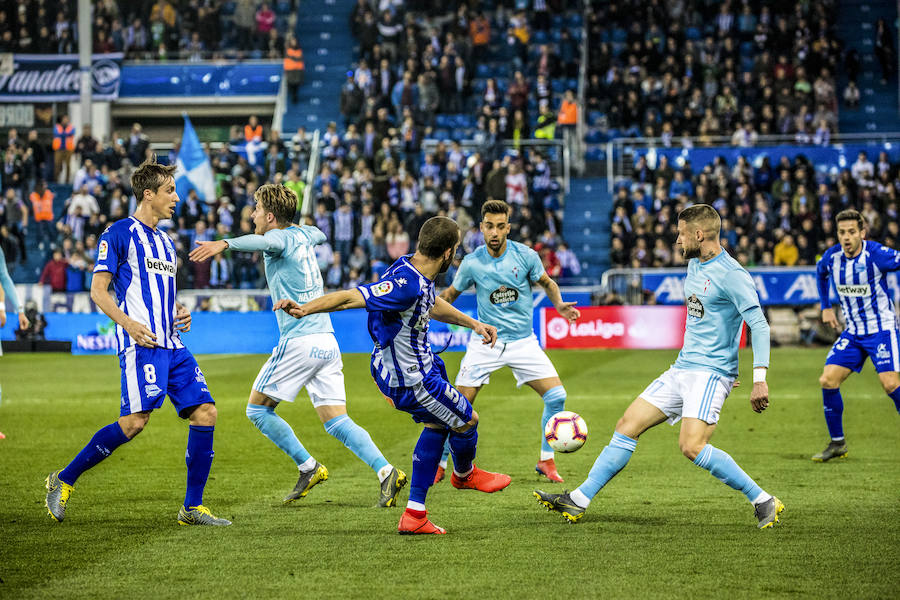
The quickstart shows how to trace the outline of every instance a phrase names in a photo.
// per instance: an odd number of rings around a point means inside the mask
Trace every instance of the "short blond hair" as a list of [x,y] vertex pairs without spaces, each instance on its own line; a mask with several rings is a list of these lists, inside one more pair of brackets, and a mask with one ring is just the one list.
[[690,224],[695,225],[705,233],[715,235],[717,239],[721,228],[721,219],[717,211],[710,205],[701,203],[686,208],[679,213],[678,220]]
[[270,184],[264,184],[255,191],[254,198],[265,212],[271,212],[275,217],[276,221],[282,224],[289,224],[293,222],[293,219],[298,207],[298,197],[294,191],[282,185]]

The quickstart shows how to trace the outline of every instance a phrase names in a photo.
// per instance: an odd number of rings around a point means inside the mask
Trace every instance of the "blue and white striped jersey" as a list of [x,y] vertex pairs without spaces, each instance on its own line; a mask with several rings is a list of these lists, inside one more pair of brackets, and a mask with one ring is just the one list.
[[863,241],[862,248],[857,257],[847,258],[839,244],[828,249],[817,264],[818,286],[822,310],[831,307],[829,282],[833,283],[839,297],[848,332],[855,335],[868,335],[883,331],[890,331],[898,328],[894,305],[884,276],[887,272],[900,270],[900,252],[872,241]]
[[372,355],[372,365],[392,387],[409,387],[421,381],[433,367],[433,356],[427,337],[430,313],[435,301],[434,282],[424,276],[408,262],[409,255],[397,260],[383,275],[380,281],[357,288],[363,295],[368,313],[368,330],[375,344]]
[[[104,272],[111,273],[119,308],[132,318],[148,327],[157,337],[156,342],[163,348],[172,349],[185,347],[174,327],[176,255],[174,244],[164,232],[151,228],[132,216],[110,225],[101,236],[98,247],[98,256],[93,273]],[[116,331],[117,344],[119,354],[135,342],[122,327],[117,324]]]

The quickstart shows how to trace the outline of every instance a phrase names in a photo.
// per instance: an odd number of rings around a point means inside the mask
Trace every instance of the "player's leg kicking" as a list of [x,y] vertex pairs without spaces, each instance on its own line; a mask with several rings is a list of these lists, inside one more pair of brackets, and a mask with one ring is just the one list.
[[152,411],[162,406],[167,392],[180,417],[190,420],[186,454],[187,476],[187,488],[184,502],[178,513],[178,523],[185,525],[205,525],[222,526],[232,524],[228,520],[215,517],[203,503],[203,494],[214,454],[213,441],[217,412],[202,372],[190,352],[183,348],[172,350],[131,346],[119,355],[122,369],[122,394],[120,418],[96,432],[90,441],[63,470],[51,473],[46,479],[47,494],[45,503],[50,516],[58,522],[64,519],[67,505],[77,479],[86,471],[107,458],[115,449],[133,439],[146,426]]
[[881,332],[868,336],[857,336],[844,331],[834,344],[828,354],[823,372],[819,379],[822,390],[824,414],[827,427],[831,438],[825,449],[811,457],[814,462],[826,462],[833,459],[847,457],[848,448],[844,434],[842,417],[844,409],[840,386],[852,372],[860,372],[867,357],[872,360],[885,393],[893,400],[896,408],[900,413],[900,356],[898,356],[898,332],[894,330]]
[[683,418],[679,442],[683,454],[698,466],[707,470],[720,481],[743,493],[754,506],[759,528],[772,527],[785,507],[778,499],[762,490],[735,462],[728,454],[708,443],[715,428],[722,405],[732,386],[731,381],[709,372],[670,369],[651,384],[628,408],[617,424],[612,438],[595,462],[585,482],[570,493],[550,494],[537,489],[534,494],[547,509],[559,512],[571,523],[579,520],[595,495],[627,464],[636,448],[637,440],[644,431],[667,420],[671,423]]
[[315,460],[300,442],[290,425],[275,412],[281,400],[292,402],[302,388],[306,387],[318,415],[326,431],[373,469],[381,482],[377,506],[388,507],[395,505],[397,496],[408,480],[407,475],[387,462],[367,431],[350,419],[346,409],[346,397],[340,351],[333,334],[320,333],[283,340],[263,366],[253,386],[246,411],[247,416],[260,431],[295,462],[300,473],[295,487],[282,501],[288,503],[305,497],[314,486],[328,479],[329,474],[327,468]]

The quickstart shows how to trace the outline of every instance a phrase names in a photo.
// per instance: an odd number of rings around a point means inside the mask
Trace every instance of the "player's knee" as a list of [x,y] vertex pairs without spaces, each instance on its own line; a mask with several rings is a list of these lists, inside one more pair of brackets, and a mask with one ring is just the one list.
[[694,440],[680,440],[679,442],[680,448],[684,456],[693,462],[700,453],[705,445],[705,443],[701,443]]
[[141,413],[137,413],[128,415],[119,419],[119,425],[126,437],[132,439],[142,431],[149,420],[149,414]]
[[895,376],[891,377],[888,377],[881,379],[881,383],[884,390],[886,394],[890,395],[900,387],[900,377]]
[[217,419],[217,409],[213,403],[205,403],[196,408],[189,418],[191,424],[199,426],[215,426]]
[[820,386],[824,389],[834,389],[840,387],[840,381],[835,377],[827,372],[823,372],[819,379]]

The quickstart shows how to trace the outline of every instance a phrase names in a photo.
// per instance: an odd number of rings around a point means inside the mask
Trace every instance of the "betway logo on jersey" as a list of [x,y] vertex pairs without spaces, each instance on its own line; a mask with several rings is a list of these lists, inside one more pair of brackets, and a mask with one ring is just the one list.
[[174,277],[176,272],[176,266],[174,262],[172,262],[147,256],[145,259],[145,268],[148,272],[170,277]]
[[861,285],[854,285],[849,284],[845,285],[837,285],[838,295],[850,297],[864,297],[869,296],[871,292],[869,284]]

